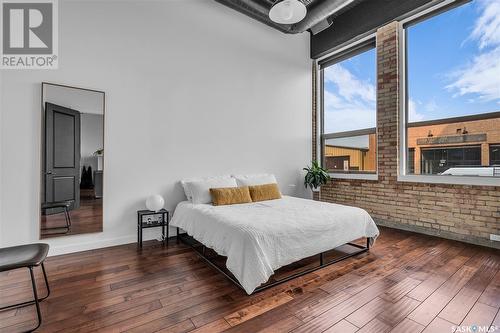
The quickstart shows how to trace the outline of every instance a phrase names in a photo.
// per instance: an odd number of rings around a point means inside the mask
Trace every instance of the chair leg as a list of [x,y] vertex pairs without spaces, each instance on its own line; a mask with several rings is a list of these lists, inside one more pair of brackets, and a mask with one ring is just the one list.
[[68,230],[71,225],[71,220],[69,212],[67,207],[64,208],[65,213],[66,223]]
[[[18,308],[34,304],[36,302],[33,300],[29,300],[31,301],[27,301],[15,304],[0,307],[0,311],[16,308]],[[47,295],[42,298],[38,299],[39,303],[49,297],[50,293],[50,289],[45,269],[43,262],[41,265],[42,267],[42,271],[44,276],[46,288],[47,288]]]
[[33,293],[34,297],[34,301],[36,308],[38,320],[38,324],[37,325],[34,329],[30,330],[30,332],[34,331],[40,327],[42,320],[41,312],[39,302],[37,291],[36,282],[34,277],[33,268],[34,267],[27,267],[29,268],[32,285]]
[[39,301],[42,301],[49,297],[50,293],[50,289],[46,272],[43,261],[41,264],[41,266],[44,278],[47,291],[47,295],[40,299]]
[[63,207],[63,211],[65,218],[66,225],[63,227],[59,227],[41,228],[42,232],[43,231],[55,229],[66,229],[65,231],[61,232],[43,233],[43,235],[49,235],[66,234],[70,231],[71,221],[70,215],[68,210],[67,207]]

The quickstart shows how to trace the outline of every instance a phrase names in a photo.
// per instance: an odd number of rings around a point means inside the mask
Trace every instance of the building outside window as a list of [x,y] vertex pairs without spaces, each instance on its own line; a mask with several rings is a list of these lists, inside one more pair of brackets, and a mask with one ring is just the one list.
[[500,144],[495,144],[493,145],[489,145],[490,150],[489,153],[490,161],[490,165],[496,166],[500,166]]
[[319,62],[321,85],[322,127],[321,137],[322,155],[323,166],[333,173],[376,173],[377,165],[376,112],[376,61],[375,40],[369,40],[346,51],[328,58]]
[[[495,165],[500,166],[492,157],[495,153],[496,144],[500,138],[500,112],[440,120],[409,123],[407,127],[407,144],[408,148],[407,167],[407,173],[412,174],[443,175],[453,175],[453,173],[462,175],[492,175]],[[463,170],[467,167],[471,170]]]
[[438,12],[410,21],[404,25],[405,65],[405,85],[406,141],[406,174],[424,175],[485,176],[500,176],[499,163],[500,119],[500,25],[497,19],[500,14],[500,7],[496,1],[475,1],[442,9]]

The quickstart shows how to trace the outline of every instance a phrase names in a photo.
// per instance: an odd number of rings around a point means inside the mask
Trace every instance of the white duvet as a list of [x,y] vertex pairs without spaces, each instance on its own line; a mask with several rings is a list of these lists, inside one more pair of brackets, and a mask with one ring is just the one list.
[[365,210],[354,207],[285,196],[281,199],[244,204],[221,206],[214,206],[210,204],[193,204],[186,201],[178,204],[170,225],[179,227],[204,245],[213,249],[219,254],[227,257],[226,266],[235,276],[248,294],[252,293],[256,287],[267,281],[276,269],[299,260],[331,249],[361,237],[377,238],[379,231],[373,220]]

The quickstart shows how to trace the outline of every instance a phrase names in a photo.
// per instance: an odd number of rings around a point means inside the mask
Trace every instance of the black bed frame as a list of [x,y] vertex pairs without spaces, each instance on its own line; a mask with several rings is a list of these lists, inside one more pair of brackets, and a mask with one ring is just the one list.
[[[348,242],[350,243],[343,244],[357,248],[356,252],[349,253],[325,262],[324,258],[325,256],[325,252],[319,253],[320,264],[302,271],[290,275],[275,281],[269,282],[269,281],[261,285],[254,290],[254,293],[273,287],[277,285],[307,274],[330,265],[365,252],[369,251],[371,239],[366,237],[366,246]],[[186,233],[180,233],[177,226],[177,240],[180,241],[194,249],[199,256],[212,267],[222,274],[241,289],[244,290],[243,286],[238,281],[230,272],[227,272],[213,261],[206,253],[207,247],[197,241]],[[196,246],[197,244],[201,244],[201,251],[200,246]]]

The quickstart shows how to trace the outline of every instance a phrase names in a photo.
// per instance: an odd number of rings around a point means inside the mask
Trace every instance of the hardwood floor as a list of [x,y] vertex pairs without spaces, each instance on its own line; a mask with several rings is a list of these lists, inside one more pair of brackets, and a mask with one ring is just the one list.
[[[248,296],[203,262],[190,248],[171,240],[169,247],[163,247],[157,241],[146,242],[142,251],[133,244],[47,258],[47,268],[53,294],[41,304],[44,320],[40,332],[248,332],[450,332],[456,325],[500,326],[500,251],[457,242],[385,228],[381,228],[381,235],[370,252],[349,259],[276,287]],[[0,306],[29,298],[31,294],[28,272],[19,270],[0,274]],[[34,323],[35,313],[32,307],[0,312],[0,332],[19,332],[27,329]],[[44,291],[40,278],[39,289]]]
[[[50,238],[71,235],[88,233],[101,232],[102,230],[102,214],[103,208],[102,198],[94,198],[94,190],[82,189],[80,192],[80,207],[70,211],[71,221],[71,226],[67,234],[65,228],[56,228],[66,224],[64,213],[60,213],[51,215],[41,215],[41,222],[40,220],[42,238]],[[49,230],[43,230],[43,228],[54,228]]]

